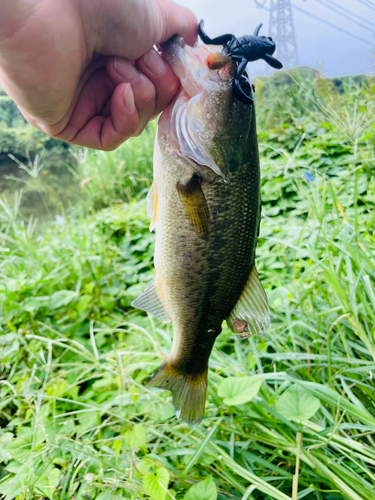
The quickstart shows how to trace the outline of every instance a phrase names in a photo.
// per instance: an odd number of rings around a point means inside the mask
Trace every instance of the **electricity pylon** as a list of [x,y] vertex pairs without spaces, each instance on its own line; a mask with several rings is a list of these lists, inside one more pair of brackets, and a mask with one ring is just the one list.
[[292,11],[291,0],[270,0],[269,33],[269,35],[275,40],[277,48],[276,49],[275,57],[283,63],[284,68],[292,68],[299,65],[299,61],[297,43]]

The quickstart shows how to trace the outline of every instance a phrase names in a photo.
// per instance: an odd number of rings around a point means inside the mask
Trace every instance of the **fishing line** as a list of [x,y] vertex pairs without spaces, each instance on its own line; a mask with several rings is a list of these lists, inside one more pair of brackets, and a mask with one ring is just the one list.
[[323,0],[313,0],[316,2],[324,6],[334,12],[339,14],[341,16],[356,24],[373,33],[374,31],[373,29],[363,24],[362,23],[350,18],[349,16],[339,10]]
[[360,3],[375,11],[375,4],[371,2],[368,0],[358,0]]
[[294,4],[292,4],[293,8],[305,14],[310,17],[315,19],[329,26],[330,27],[335,29],[346,34],[367,44],[373,46],[373,43],[369,42],[369,41],[359,37],[358,36],[339,27],[327,21],[326,21],[319,17]]
[[346,12],[350,15],[370,25],[375,27],[375,24],[372,22],[356,14],[342,6],[338,4],[333,0],[325,0],[328,2],[334,5],[341,10]]

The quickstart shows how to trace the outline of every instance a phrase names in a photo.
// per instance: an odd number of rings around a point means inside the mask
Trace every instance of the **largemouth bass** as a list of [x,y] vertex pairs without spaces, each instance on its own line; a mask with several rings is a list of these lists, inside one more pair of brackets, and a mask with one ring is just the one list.
[[151,217],[150,231],[156,228],[155,268],[156,277],[144,293],[132,303],[135,307],[152,313],[163,321],[173,323],[173,344],[170,354],[147,385],[171,390],[177,416],[190,424],[200,423],[204,415],[207,385],[208,360],[216,338],[220,333],[224,319],[234,333],[247,335],[265,332],[270,320],[268,301],[255,267],[255,253],[259,231],[261,204],[260,195],[260,172],[254,107],[243,104],[234,98],[231,83],[235,63],[226,61],[224,66],[218,71],[210,69],[214,47],[197,46],[193,48],[185,45],[181,38],[176,37],[163,46],[164,57],[181,81],[181,88],[173,103],[165,110],[159,121],[154,154],[154,182],[148,197],[148,210]]

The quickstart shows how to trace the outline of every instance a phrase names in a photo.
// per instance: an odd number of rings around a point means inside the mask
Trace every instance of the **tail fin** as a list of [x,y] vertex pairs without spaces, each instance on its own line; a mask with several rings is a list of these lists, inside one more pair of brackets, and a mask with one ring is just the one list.
[[197,374],[182,374],[169,364],[167,359],[161,366],[147,385],[151,387],[157,387],[171,391],[173,396],[173,405],[176,412],[176,416],[181,420],[191,425],[195,425],[200,423],[204,416],[207,385],[207,375],[208,369],[201,373]]

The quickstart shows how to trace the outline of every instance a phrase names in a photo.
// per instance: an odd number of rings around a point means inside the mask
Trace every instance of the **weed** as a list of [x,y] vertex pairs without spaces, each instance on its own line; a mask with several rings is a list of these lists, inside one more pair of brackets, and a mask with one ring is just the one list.
[[270,95],[258,98],[263,178],[262,183],[263,217],[257,255],[257,267],[269,298],[273,317],[271,327],[264,336],[240,341],[226,327],[218,338],[210,360],[209,381],[206,415],[202,425],[190,428],[175,419],[169,392],[152,392],[144,385],[170,351],[172,329],[133,309],[130,304],[152,279],[154,235],[149,233],[144,194],[150,182],[153,131],[111,153],[76,153],[85,196],[74,212],[42,226],[21,217],[19,196],[11,203],[1,202],[0,231],[0,493],[7,499],[57,498],[63,500],[139,498],[190,500],[241,499],[371,500],[375,499],[374,404],[375,338],[374,129],[369,118],[374,109],[374,91],[349,83],[341,94],[319,87],[314,80],[314,88],[295,88],[291,100],[270,102]]

